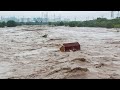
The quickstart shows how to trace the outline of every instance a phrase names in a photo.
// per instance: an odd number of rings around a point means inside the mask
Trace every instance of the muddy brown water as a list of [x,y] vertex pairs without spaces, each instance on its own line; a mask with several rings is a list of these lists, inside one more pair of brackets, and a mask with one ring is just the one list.
[[[15,79],[92,79],[116,79],[120,78],[120,32],[117,31],[120,29],[112,29],[100,28],[78,27],[63,27],[33,26],[19,26],[21,27],[5,28],[0,28],[0,78],[10,79],[14,78]],[[72,42],[79,42],[81,46],[81,50],[80,51],[72,52],[60,52],[59,48],[60,48],[63,43],[69,43]],[[46,38],[42,37],[42,36],[46,34],[48,34]]]

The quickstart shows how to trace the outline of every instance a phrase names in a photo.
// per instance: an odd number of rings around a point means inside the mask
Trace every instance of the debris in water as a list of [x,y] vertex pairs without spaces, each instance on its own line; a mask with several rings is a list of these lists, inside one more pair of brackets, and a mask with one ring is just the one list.
[[60,49],[61,52],[67,52],[80,50],[80,44],[77,42],[73,42],[75,43],[64,43],[62,47]]
[[53,75],[51,74],[57,73],[64,70],[71,70],[71,68],[69,67],[65,67],[67,68],[61,68],[57,70],[55,70],[49,73],[48,75]]
[[46,34],[41,37],[47,38],[48,35]]
[[81,71],[86,71],[84,72],[90,71],[86,68],[76,67],[72,69],[67,72],[75,72],[80,70]]
[[63,40],[61,39],[49,39],[52,40]]
[[97,68],[99,68],[106,65],[103,63],[99,63],[101,64],[97,64],[96,67]]
[[87,60],[84,58],[76,58],[71,61],[76,61],[76,60],[84,62]]

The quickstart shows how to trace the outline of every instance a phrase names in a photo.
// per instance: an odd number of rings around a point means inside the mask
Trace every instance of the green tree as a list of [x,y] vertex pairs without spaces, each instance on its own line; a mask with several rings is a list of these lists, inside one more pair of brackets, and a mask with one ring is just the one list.
[[4,22],[0,22],[0,27],[3,27],[1,28],[5,27],[6,23]]
[[61,21],[59,24],[61,26],[65,25],[63,24],[65,23]]
[[114,24],[112,22],[108,22],[106,25],[106,28],[114,28]]
[[14,21],[12,20],[8,20],[10,21],[7,21],[6,25],[8,26],[6,27],[16,27],[17,25],[18,24]]
[[73,22],[69,22],[69,26],[71,27],[75,27],[79,24],[75,21],[71,21]]

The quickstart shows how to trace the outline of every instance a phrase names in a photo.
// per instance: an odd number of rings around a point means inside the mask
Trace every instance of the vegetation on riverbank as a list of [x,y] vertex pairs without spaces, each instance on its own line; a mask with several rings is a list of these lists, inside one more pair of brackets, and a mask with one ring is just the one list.
[[46,23],[40,22],[17,22],[10,20],[6,22],[0,22],[0,27],[5,27],[5,26],[9,27],[13,27],[21,25],[44,25],[48,24],[46,25],[59,26],[63,26],[78,27],[97,27],[112,28],[120,28],[120,18],[110,19],[102,18],[98,18],[93,20],[79,21],[68,21],[70,22],[65,21],[51,22]]
[[77,21],[63,22],[64,21],[58,22],[49,22],[49,25],[61,26],[65,26],[76,27],[99,27],[112,28],[120,28],[120,18],[110,19],[111,20],[104,18],[96,18],[98,19],[84,21]]

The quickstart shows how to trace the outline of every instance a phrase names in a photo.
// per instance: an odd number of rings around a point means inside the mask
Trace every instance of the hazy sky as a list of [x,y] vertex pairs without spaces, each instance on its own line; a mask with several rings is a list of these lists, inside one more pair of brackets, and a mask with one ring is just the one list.
[[0,11],[0,16],[9,17],[13,16],[20,17],[24,17],[22,16],[27,17],[37,17],[41,16],[41,13],[43,12],[45,12],[43,13],[48,12],[48,15],[50,18],[54,16],[54,14],[57,16],[61,15],[61,17],[65,18],[69,18],[73,20],[74,19],[76,18],[78,20],[82,20],[91,19],[99,17],[103,17],[110,18],[111,14],[110,15],[110,11],[4,11]]

